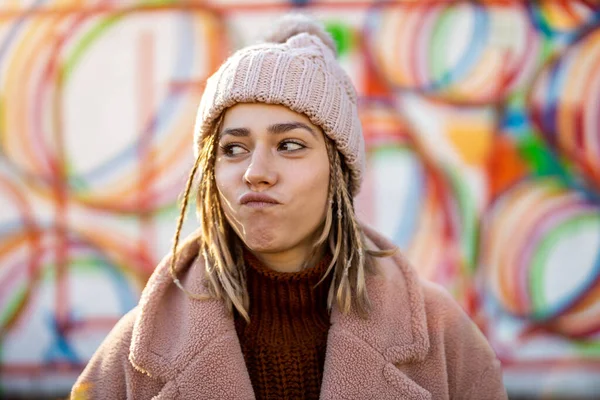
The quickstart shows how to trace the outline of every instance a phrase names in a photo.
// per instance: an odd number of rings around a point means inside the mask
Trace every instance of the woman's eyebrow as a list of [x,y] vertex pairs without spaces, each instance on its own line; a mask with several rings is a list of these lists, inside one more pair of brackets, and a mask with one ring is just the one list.
[[246,128],[226,128],[220,133],[220,137],[226,136],[227,135],[231,135],[237,137],[246,137],[250,135],[250,130]]
[[[288,122],[286,123],[279,123],[271,125],[267,128],[267,132],[274,134],[279,134],[287,132],[292,130],[299,129],[303,129],[307,131],[316,138],[316,134],[312,128],[306,124],[299,122]],[[250,136],[250,130],[246,128],[226,128],[220,133],[220,137],[223,137],[227,135],[231,135],[237,137],[246,137]]]
[[307,131],[311,134],[316,138],[316,134],[312,128],[306,124],[299,122],[295,121],[295,122],[280,123],[271,125],[267,128],[268,132],[276,134],[284,133],[296,129],[303,129]]

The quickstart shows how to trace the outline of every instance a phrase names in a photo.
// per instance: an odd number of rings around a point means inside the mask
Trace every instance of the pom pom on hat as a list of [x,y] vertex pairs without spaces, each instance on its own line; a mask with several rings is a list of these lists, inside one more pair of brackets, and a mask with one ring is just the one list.
[[318,21],[312,18],[302,14],[288,14],[277,21],[276,25],[272,28],[271,32],[264,37],[264,42],[273,43],[284,43],[290,38],[302,33],[306,33],[317,37],[335,54],[337,53],[336,48],[336,44],[331,35],[327,32],[322,24]]

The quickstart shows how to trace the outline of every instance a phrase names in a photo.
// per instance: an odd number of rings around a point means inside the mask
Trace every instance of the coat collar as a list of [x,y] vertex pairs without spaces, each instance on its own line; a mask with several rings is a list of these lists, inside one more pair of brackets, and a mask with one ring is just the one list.
[[[418,394],[415,398],[428,398],[422,388],[394,372],[391,366],[424,360],[429,348],[429,344],[423,295],[415,272],[397,250],[394,256],[377,259],[381,274],[367,278],[367,288],[373,308],[369,318],[364,320],[354,313],[344,315],[334,307],[331,316],[331,323],[323,382],[323,398],[332,397],[340,390],[336,385],[340,377],[339,366],[348,364],[347,355],[340,347],[345,338],[352,338],[353,344],[367,350],[365,356],[380,364],[388,381],[399,381],[400,387],[408,385]],[[136,369],[146,374],[165,381],[172,381],[185,370],[195,356],[208,346],[216,338],[235,335],[233,319],[229,317],[222,302],[215,300],[191,300],[173,284],[169,271],[170,258],[166,256],[160,263],[148,282],[140,300],[139,311],[133,330],[129,359]],[[181,248],[176,267],[177,273],[184,287],[193,293],[205,293],[202,271],[203,267],[202,257],[198,256],[198,244],[199,230],[188,237]],[[370,228],[362,226],[371,249],[390,249],[393,244]],[[242,351],[237,349],[227,354],[229,362],[244,365]],[[346,366],[343,373],[351,375],[364,373]],[[249,378],[243,382],[250,395],[252,390]]]
[[[429,347],[429,343],[424,301],[418,277],[416,273],[398,250],[392,257],[378,258],[378,264],[381,274],[367,278],[367,289],[372,305],[372,311],[368,319],[364,320],[354,313],[343,315],[334,307],[331,318],[332,328],[348,331],[357,337],[363,340],[384,356],[387,362],[395,364],[422,361],[427,353]],[[363,230],[367,238],[368,248],[381,250],[395,248],[395,245],[371,228],[363,225]]]

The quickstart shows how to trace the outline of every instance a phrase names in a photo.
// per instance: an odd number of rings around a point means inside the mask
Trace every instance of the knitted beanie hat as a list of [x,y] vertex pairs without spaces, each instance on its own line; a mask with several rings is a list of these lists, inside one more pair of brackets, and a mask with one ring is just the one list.
[[357,96],[353,84],[335,58],[335,43],[321,25],[308,17],[300,15],[290,15],[281,19],[267,42],[243,48],[234,53],[208,80],[198,109],[194,134],[195,154],[198,155],[203,137],[212,133],[215,122],[225,109],[239,103],[262,103],[283,105],[296,112],[306,115],[312,123],[320,127],[329,138],[333,140],[351,173],[351,189],[354,196],[358,193],[363,174],[365,161],[364,141],[357,108]]

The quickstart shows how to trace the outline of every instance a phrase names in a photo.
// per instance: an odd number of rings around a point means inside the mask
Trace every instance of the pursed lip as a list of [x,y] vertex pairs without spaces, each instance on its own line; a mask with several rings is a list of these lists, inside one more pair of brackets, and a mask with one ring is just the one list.
[[282,204],[276,200],[272,197],[262,193],[250,192],[240,196],[239,203],[246,206],[258,208],[267,207]]

